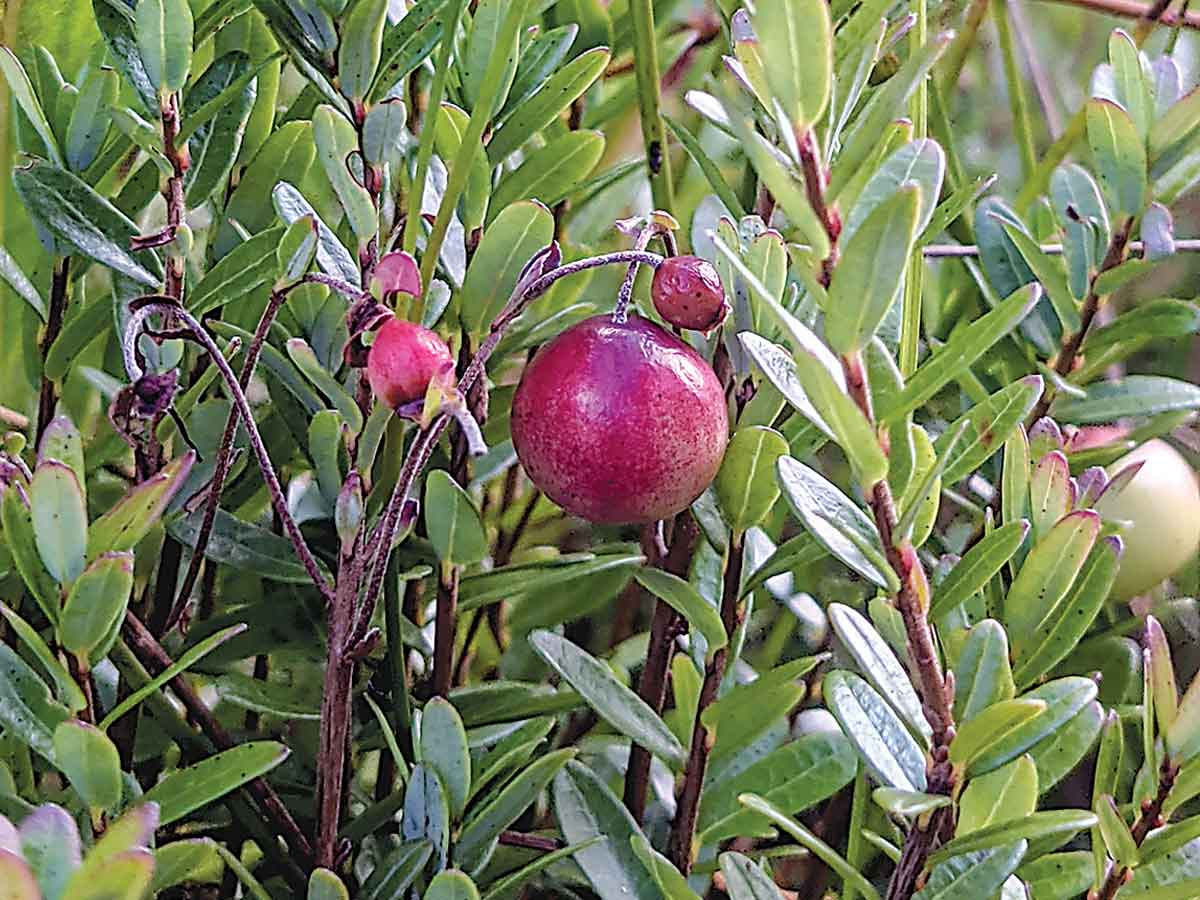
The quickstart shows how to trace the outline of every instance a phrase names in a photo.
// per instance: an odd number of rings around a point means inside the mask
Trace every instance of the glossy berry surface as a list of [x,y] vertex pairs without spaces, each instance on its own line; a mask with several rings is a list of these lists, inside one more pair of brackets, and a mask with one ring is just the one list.
[[572,514],[599,523],[642,523],[670,517],[690,505],[712,481],[722,461],[728,434],[726,402],[721,384],[707,362],[686,344],[645,318],[634,316],[618,325],[606,314],[577,323],[542,348],[527,366],[513,400],[511,427],[516,452],[529,477],[548,497]]
[[724,290],[717,270],[710,262],[695,256],[678,256],[666,258],[655,271],[651,291],[652,300],[655,308],[665,321],[681,328],[708,331],[720,324],[728,311]]
[[1200,491],[1194,470],[1179,452],[1164,441],[1152,440],[1137,448],[1108,469],[1114,474],[1132,463],[1143,462],[1143,466],[1123,490],[1102,496],[1096,508],[1105,519],[1126,525],[1121,534],[1124,544],[1124,551],[1112,593],[1117,599],[1126,599],[1149,590],[1181,569],[1200,550]]
[[373,392],[387,406],[394,408],[424,397],[431,378],[447,367],[453,368],[453,358],[445,342],[435,333],[414,323],[398,318],[391,318],[380,328],[370,349],[367,367],[369,381]]

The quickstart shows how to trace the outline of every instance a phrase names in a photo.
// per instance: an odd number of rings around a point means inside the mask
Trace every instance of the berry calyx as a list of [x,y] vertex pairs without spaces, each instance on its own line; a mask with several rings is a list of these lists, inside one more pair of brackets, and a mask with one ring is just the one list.
[[729,311],[720,277],[715,267],[704,259],[694,256],[678,256],[665,259],[655,271],[651,291],[652,300],[655,308],[665,321],[678,327],[706,332],[721,324]]
[[645,523],[668,518],[689,506],[713,480],[720,466],[728,438],[727,406],[722,385],[707,362],[692,348],[656,324],[636,315],[618,324],[604,314],[574,325],[543,347],[525,369],[512,403],[511,428],[515,450],[528,476],[552,500],[571,513],[597,523]]
[[401,318],[391,318],[380,328],[370,349],[366,368],[372,391],[384,403],[393,409],[424,397],[430,382],[436,375],[454,368],[454,362],[448,346],[435,332]]

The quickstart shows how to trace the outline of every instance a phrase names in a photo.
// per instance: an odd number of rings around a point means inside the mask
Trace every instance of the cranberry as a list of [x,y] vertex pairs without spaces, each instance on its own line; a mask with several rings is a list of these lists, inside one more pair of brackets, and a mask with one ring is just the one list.
[[722,284],[716,268],[710,262],[695,256],[669,257],[659,265],[654,274],[651,291],[654,307],[666,322],[679,327],[706,332],[721,324],[729,310]]
[[430,381],[435,375],[454,365],[450,351],[445,342],[434,332],[401,318],[390,318],[379,330],[369,352],[367,370],[370,385],[376,396],[392,409],[424,397]]
[[530,478],[548,497],[574,515],[599,523],[643,523],[668,518],[691,504],[713,480],[720,466],[728,437],[727,407],[722,386],[710,366],[692,348],[654,323],[635,315],[618,324],[605,314],[577,323],[542,348],[526,368],[512,403],[511,428],[516,453]]

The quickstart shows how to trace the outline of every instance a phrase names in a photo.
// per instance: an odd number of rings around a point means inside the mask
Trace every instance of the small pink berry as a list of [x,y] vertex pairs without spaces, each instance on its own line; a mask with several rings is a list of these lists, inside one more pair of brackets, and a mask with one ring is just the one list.
[[393,409],[424,397],[430,381],[441,372],[453,368],[454,362],[447,344],[435,333],[421,326],[400,318],[390,318],[379,330],[369,352],[367,367],[367,373],[372,390],[379,399]]
[[651,291],[652,300],[655,308],[665,321],[678,327],[706,332],[721,324],[729,310],[721,280],[716,268],[706,260],[695,256],[669,257],[659,265],[654,274]]

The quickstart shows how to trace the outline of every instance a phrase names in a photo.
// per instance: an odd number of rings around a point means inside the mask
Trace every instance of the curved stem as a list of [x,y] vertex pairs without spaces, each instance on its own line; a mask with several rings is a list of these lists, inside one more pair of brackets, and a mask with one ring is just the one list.
[[281,521],[298,557],[314,584],[327,602],[332,602],[334,597],[332,588],[321,571],[287,506],[286,498],[255,421],[248,401],[235,374],[213,339],[193,315],[175,303],[163,302],[150,302],[140,308],[131,318],[128,332],[133,338],[123,342],[127,368],[139,378],[141,369],[132,358],[133,348],[142,324],[148,315],[155,313],[175,316],[183,322],[208,353],[230,392],[235,407],[245,423],[250,442],[257,459],[269,492],[273,506]]
[[[625,276],[618,292],[612,315],[613,323],[622,324],[627,321],[627,308],[631,301],[636,279],[641,263],[641,259],[635,259],[629,265]],[[644,252],[654,237],[660,233],[669,234],[669,230],[661,227],[652,217],[649,222],[642,228],[635,243],[634,252]]]
[[[230,409],[219,446],[217,459],[210,484],[203,517],[183,583],[177,594],[163,630],[164,634],[177,624],[198,579],[204,560],[204,555],[212,533],[223,487],[232,462],[234,441],[239,413],[236,407]],[[239,384],[243,392],[247,388],[270,329],[291,288],[286,288],[271,294],[247,351],[239,378]]]

